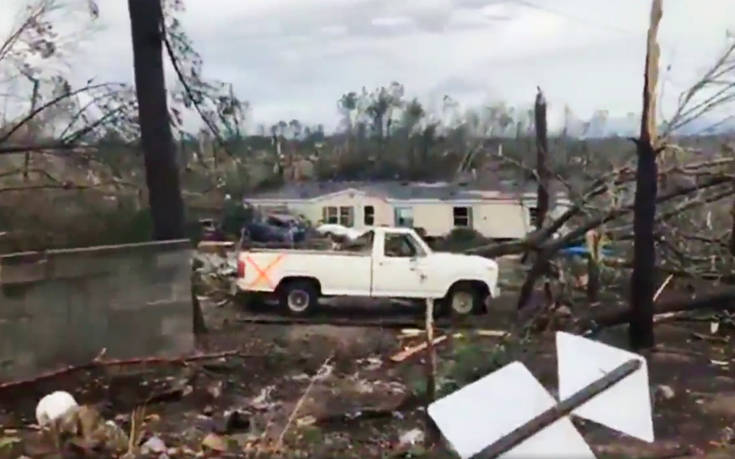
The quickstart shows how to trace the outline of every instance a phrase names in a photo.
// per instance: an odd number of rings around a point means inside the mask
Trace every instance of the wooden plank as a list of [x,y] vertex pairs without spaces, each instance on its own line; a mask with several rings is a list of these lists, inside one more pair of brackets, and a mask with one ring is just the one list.
[[510,335],[510,333],[506,331],[502,330],[485,330],[481,329],[479,330],[475,330],[475,334],[479,336],[486,337],[505,337],[509,335]]
[[[428,348],[427,342],[422,343],[412,347],[407,348],[400,352],[390,357],[391,361],[399,363],[416,354]],[[444,335],[439,337],[438,337],[431,341],[434,346],[446,340],[448,335]]]

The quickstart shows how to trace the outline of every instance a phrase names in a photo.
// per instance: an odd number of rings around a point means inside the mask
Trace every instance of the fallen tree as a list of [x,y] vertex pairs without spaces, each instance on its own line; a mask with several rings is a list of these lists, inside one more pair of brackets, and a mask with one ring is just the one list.
[[[735,288],[727,288],[717,292],[703,295],[694,299],[680,299],[659,303],[654,306],[654,314],[661,314],[674,312],[699,310],[706,309],[735,309]],[[579,321],[583,328],[589,328],[596,329],[625,323],[630,320],[631,308],[627,306],[623,308],[617,308],[592,314]]]

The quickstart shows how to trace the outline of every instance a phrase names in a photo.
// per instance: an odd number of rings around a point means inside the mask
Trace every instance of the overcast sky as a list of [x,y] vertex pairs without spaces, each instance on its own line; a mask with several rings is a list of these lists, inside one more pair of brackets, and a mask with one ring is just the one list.
[[[251,102],[254,123],[268,123],[295,118],[311,123],[322,123],[330,130],[339,120],[335,102],[342,93],[399,81],[405,85],[408,96],[417,96],[430,106],[447,93],[467,107],[500,100],[512,105],[527,105],[533,100],[536,84],[544,88],[552,111],[552,124],[559,123],[566,103],[578,116],[588,118],[595,109],[608,109],[612,117],[640,111],[643,66],[650,1],[642,0],[185,0],[187,10],[181,21],[205,60],[205,75],[233,83],[238,96]],[[693,78],[704,70],[724,47],[727,28],[735,30],[735,0],[665,0],[661,35],[663,66],[671,65],[671,71],[663,73],[665,109]],[[132,56],[126,0],[97,0],[100,5],[100,25],[93,42],[82,45],[70,62],[74,80],[83,81],[93,76],[100,80],[132,81]],[[22,5],[25,0],[0,0],[0,18]]]

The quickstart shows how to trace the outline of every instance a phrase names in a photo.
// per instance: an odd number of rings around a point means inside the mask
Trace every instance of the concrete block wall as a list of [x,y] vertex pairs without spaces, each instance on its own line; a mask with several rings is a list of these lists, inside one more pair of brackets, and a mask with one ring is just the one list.
[[0,255],[0,382],[27,376],[66,365],[89,362],[105,347],[107,358],[126,358],[140,356],[177,356],[191,352],[194,346],[193,325],[193,308],[191,300],[191,265],[192,247],[188,240],[169,241]]

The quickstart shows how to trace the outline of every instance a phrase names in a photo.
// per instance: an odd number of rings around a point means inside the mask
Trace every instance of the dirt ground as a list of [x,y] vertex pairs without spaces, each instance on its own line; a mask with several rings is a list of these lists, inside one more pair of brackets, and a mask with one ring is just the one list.
[[[43,457],[51,448],[47,439],[33,429],[35,405],[41,396],[54,390],[66,390],[128,433],[132,410],[137,406],[146,405],[143,442],[154,436],[166,446],[149,457],[203,457],[452,457],[442,442],[426,447],[427,429],[424,410],[426,390],[424,352],[397,364],[389,357],[406,346],[422,342],[421,336],[405,337],[400,327],[265,324],[241,322],[254,314],[235,304],[219,306],[204,302],[203,307],[210,332],[198,341],[198,351],[207,353],[237,349],[238,356],[180,366],[155,366],[87,371],[0,392],[0,457]],[[651,445],[626,437],[604,427],[574,420],[599,457],[735,457],[735,362],[728,329],[711,334],[709,321],[679,321],[657,324],[658,348],[648,355],[656,441]],[[479,336],[465,323],[440,329],[451,338],[438,346],[438,396],[447,394],[509,362],[520,359],[553,394],[557,385],[553,332],[539,332],[526,339]],[[391,304],[351,304],[335,314],[356,321],[390,317],[398,323],[422,321],[420,312]],[[494,303],[491,313],[473,318],[473,327],[481,329],[510,329],[512,298]],[[606,329],[597,339],[623,348],[626,342],[624,327]]]

